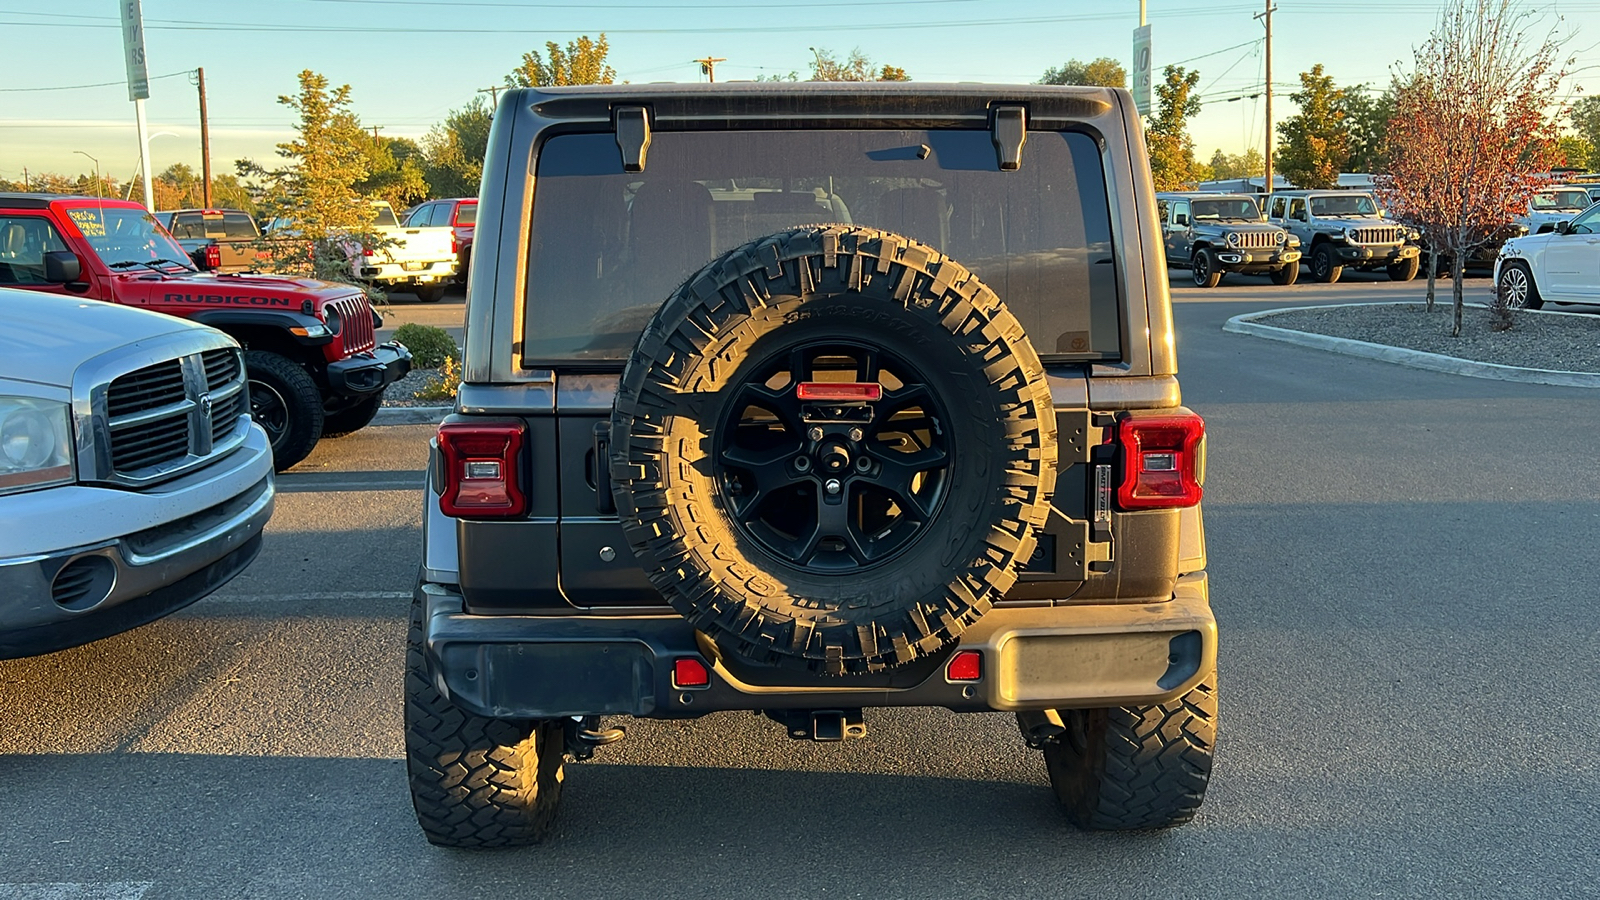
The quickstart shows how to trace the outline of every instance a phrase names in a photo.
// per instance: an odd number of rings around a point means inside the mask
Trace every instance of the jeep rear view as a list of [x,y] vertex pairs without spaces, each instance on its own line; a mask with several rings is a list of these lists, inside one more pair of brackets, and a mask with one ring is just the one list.
[[582,760],[623,735],[627,717],[688,719],[726,710],[759,711],[774,721],[774,739],[837,741],[865,736],[873,707],[920,706],[1016,715],[1020,751],[1038,749],[1068,818],[1085,829],[1140,829],[1182,824],[1199,809],[1209,777],[1216,725],[1216,625],[1209,606],[1200,511],[1205,426],[1180,403],[1161,235],[1139,121],[1125,90],[992,85],[619,85],[507,91],[495,114],[480,202],[461,394],[435,440],[425,505],[425,559],[411,614],[406,677],[406,741],[412,798],[427,838],[441,846],[490,847],[537,842],[554,825],[566,756]]

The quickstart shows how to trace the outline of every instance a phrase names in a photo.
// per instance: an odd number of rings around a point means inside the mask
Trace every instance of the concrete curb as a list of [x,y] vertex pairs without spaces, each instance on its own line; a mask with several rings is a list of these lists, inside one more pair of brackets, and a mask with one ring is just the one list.
[[[1520,367],[1474,361],[1444,355],[1361,341],[1323,335],[1262,324],[1255,320],[1278,314],[1303,310],[1378,305],[1421,305],[1411,302],[1388,302],[1380,304],[1360,303],[1280,308],[1233,316],[1223,325],[1223,331],[1260,337],[1345,355],[1376,360],[1408,367],[1462,376],[1512,382],[1586,388],[1600,388],[1600,373],[1577,372]],[[1576,315],[1566,312],[1522,310],[1517,315]]]
[[414,407],[381,407],[370,424],[379,426],[396,425],[437,424],[454,411],[453,406],[418,406]]

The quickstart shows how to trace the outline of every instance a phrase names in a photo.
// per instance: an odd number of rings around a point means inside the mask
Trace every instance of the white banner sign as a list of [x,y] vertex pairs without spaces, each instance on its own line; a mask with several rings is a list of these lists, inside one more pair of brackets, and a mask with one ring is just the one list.
[[1133,45],[1132,92],[1138,113],[1143,116],[1151,115],[1152,80],[1151,59],[1151,25],[1144,25],[1134,31]]
[[149,98],[148,79],[142,22],[141,0],[119,0],[118,6],[121,10],[121,17],[129,95],[129,100],[140,100]]

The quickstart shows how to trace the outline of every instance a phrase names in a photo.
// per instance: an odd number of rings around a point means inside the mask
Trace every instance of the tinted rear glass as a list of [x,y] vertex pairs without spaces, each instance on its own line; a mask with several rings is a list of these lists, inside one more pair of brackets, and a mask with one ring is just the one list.
[[524,364],[625,360],[647,320],[679,284],[712,258],[749,241],[801,224],[842,223],[882,228],[930,244],[973,270],[1008,304],[1043,355],[1087,359],[1113,358],[1119,354],[1117,288],[1104,175],[1095,139],[1084,133],[1030,132],[1019,172],[1000,172],[989,131],[884,130],[872,131],[674,132],[654,134],[644,173],[624,174],[612,133],[557,135],[544,143],[538,161],[528,275]]
[[455,220],[455,224],[460,225],[475,225],[477,203],[461,204],[457,209]]
[[258,231],[253,221],[248,214],[241,212],[224,213],[223,221],[225,236],[229,238],[244,239],[255,239],[258,235]]

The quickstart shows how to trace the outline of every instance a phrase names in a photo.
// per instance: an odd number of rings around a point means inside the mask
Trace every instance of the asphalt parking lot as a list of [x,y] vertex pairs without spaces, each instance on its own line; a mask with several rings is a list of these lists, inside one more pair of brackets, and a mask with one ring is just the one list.
[[1237,278],[1201,292],[1173,273],[1183,398],[1209,422],[1207,522],[1213,602],[1222,631],[1220,749],[1209,799],[1193,824],[1164,834],[1095,835],[1073,831],[1056,810],[1039,756],[1025,748],[1010,717],[923,710],[868,711],[868,738],[834,746],[791,742],[768,720],[730,712],[687,723],[629,723],[628,739],[567,770],[565,805],[552,843],[528,850],[473,854],[430,848],[412,818],[401,759],[400,689],[406,606],[418,559],[421,474],[430,426],[380,426],[323,445],[282,479],[264,554],[224,590],[178,615],[87,647],[0,667],[0,898],[547,897],[1340,897],[1592,897],[1600,802],[1600,751],[1591,736],[1600,700],[1600,578],[1586,560],[1600,531],[1600,474],[1591,463],[1598,392],[1455,378],[1222,333],[1227,316],[1274,306],[1420,297],[1422,286],[1357,275],[1340,284],[1272,288],[1265,278]]

